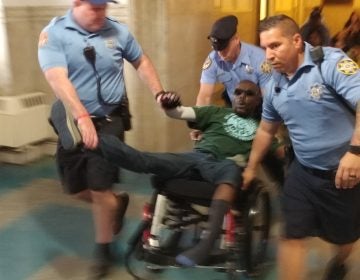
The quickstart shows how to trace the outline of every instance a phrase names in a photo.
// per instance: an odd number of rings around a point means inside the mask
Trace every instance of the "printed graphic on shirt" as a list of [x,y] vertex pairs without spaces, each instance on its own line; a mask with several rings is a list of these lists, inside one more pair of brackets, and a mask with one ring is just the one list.
[[244,141],[249,141],[254,139],[258,124],[254,119],[250,119],[242,118],[237,115],[234,113],[228,115],[224,117],[225,120],[223,126],[224,124],[224,130],[231,136],[237,139]]
[[311,86],[310,87],[310,98],[313,100],[320,100],[324,92],[324,85],[317,83]]
[[43,33],[42,31],[39,37],[38,46],[38,47],[42,47],[46,45],[48,41],[48,33],[43,31]]
[[260,68],[261,66],[261,71],[264,73],[271,73],[272,69],[272,68],[271,64],[266,61],[265,61],[261,64]]
[[212,63],[212,59],[211,61],[210,57],[207,57],[207,58],[204,63],[202,69],[205,70],[209,68]]
[[349,76],[355,74],[359,69],[359,67],[356,62],[348,58],[344,58],[337,63],[337,69],[339,72]]

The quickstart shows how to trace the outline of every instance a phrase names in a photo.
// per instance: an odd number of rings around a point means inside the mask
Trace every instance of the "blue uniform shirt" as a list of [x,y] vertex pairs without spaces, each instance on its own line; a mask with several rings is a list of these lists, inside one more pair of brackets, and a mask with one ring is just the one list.
[[224,85],[231,100],[233,100],[234,95],[233,94],[240,81],[245,80],[250,80],[263,88],[271,76],[271,66],[267,63],[266,63],[264,51],[259,47],[242,42],[240,54],[234,63],[223,61],[215,50],[211,52],[204,63],[200,83],[214,84],[219,82]]
[[67,68],[69,78],[76,89],[80,99],[90,114],[98,116],[103,116],[110,113],[116,106],[100,105],[97,95],[97,84],[95,75],[92,66],[86,59],[83,54],[84,47],[93,46],[96,52],[96,60],[95,65],[101,79],[101,91],[103,99],[106,103],[114,104],[119,102],[125,91],[124,78],[123,72],[124,68],[124,59],[130,62],[137,60],[142,54],[142,50],[140,46],[129,31],[126,25],[107,18],[104,27],[96,33],[89,32],[80,27],[74,20],[71,9],[65,16],[53,19],[44,29],[40,36],[38,56],[40,65],[43,71],[55,67],[63,67]]
[[[326,89],[317,66],[312,61],[308,50],[313,47],[305,42],[305,51],[304,62],[297,70],[294,76],[289,81],[284,74],[275,73],[267,85],[264,97],[262,118],[267,121],[283,121],[288,129],[297,159],[305,166],[325,170],[336,169],[340,159],[346,152],[354,130],[355,120],[351,113],[334,95]],[[360,74],[357,64],[348,58],[341,50],[323,46],[325,56],[321,67],[325,83],[331,85],[354,109],[360,98]]]

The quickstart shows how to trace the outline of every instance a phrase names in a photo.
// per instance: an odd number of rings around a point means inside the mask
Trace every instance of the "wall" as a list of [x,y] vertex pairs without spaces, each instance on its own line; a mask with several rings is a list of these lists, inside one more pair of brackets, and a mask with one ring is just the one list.
[[306,21],[313,7],[318,6],[324,4],[323,13],[323,18],[325,23],[330,31],[331,35],[333,35],[342,29],[345,22],[349,17],[352,11],[360,9],[360,0],[349,0],[345,1],[341,0],[334,0],[330,1],[322,0],[269,0],[269,15],[284,13],[292,17],[301,25]]
[[[120,21],[126,22],[156,66],[166,89],[176,90],[182,95],[184,104],[193,106],[198,91],[201,68],[210,48],[207,36],[214,21],[219,17],[232,13],[238,16],[240,22],[239,31],[241,38],[245,41],[253,43],[257,41],[256,29],[258,14],[258,1],[252,0],[237,1],[229,0],[200,0],[196,1],[186,0],[121,0],[119,5],[110,4],[109,14]],[[53,95],[40,70],[37,60],[37,51],[38,37],[41,30],[53,17],[63,15],[71,4],[72,0],[55,0],[51,1],[43,0],[1,0],[0,5],[0,68],[0,95],[14,95],[37,91],[48,92],[49,99],[53,99]],[[158,107],[148,91],[139,80],[135,72],[131,67],[126,66],[126,78],[133,117],[133,130],[127,134],[127,142],[141,149],[155,151],[179,151],[188,149],[193,145],[189,139],[189,131],[184,122],[167,119]]]

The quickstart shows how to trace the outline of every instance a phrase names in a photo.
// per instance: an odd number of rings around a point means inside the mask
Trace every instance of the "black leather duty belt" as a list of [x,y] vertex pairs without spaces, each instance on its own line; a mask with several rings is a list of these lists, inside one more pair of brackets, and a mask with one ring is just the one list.
[[301,166],[304,170],[310,174],[320,178],[330,180],[334,180],[336,175],[337,170],[336,169],[332,170],[323,170],[312,168],[311,168],[301,165]]

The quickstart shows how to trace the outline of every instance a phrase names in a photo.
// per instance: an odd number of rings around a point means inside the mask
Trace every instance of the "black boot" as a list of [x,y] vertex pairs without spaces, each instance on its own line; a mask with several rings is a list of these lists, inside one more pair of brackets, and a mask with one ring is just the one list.
[[91,268],[91,279],[96,280],[101,279],[109,274],[111,268],[113,263],[114,263],[114,258],[111,252],[110,243],[106,243],[102,244],[96,244],[95,250],[94,263],[92,267]]

